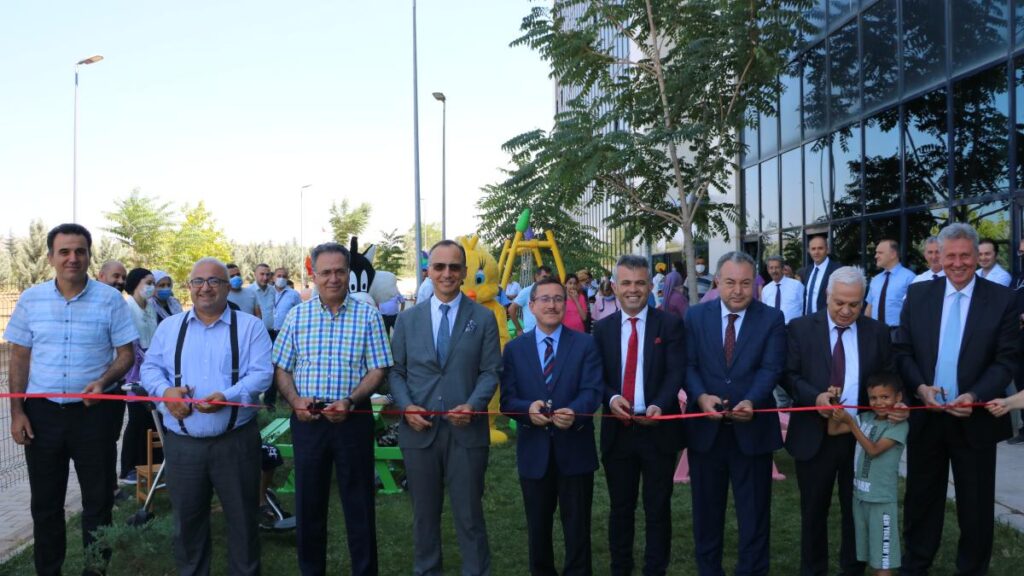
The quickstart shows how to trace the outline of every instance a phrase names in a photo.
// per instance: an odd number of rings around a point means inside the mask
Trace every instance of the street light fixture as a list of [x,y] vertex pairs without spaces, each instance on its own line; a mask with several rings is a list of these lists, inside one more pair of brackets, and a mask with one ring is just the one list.
[[433,97],[442,103],[443,112],[442,131],[442,238],[447,238],[446,229],[446,98],[443,92],[434,92]]
[[306,287],[306,267],[305,263],[306,255],[306,248],[304,242],[304,190],[312,186],[312,184],[308,184],[300,187],[300,240],[301,268],[301,285],[303,289]]
[[77,223],[77,150],[78,86],[79,66],[93,64],[103,60],[103,55],[95,55],[78,61],[75,65],[74,72],[74,114],[73,137],[73,214],[72,221]]

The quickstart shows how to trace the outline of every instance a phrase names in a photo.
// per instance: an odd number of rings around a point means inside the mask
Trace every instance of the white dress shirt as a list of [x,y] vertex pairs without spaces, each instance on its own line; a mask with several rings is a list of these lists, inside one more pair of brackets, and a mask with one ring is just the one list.
[[732,312],[725,306],[724,302],[721,303],[722,333],[722,341],[724,346],[728,324],[728,316],[731,314],[737,314],[738,316],[734,323],[734,330],[737,343],[739,340],[741,326],[747,309],[737,312]]
[[1011,275],[997,263],[986,273],[983,269],[978,268],[977,275],[982,277],[988,280],[1008,287],[1012,280]]
[[944,269],[940,269],[940,271],[936,273],[929,268],[923,272],[917,275],[913,280],[911,284],[933,280],[936,275],[941,278],[945,277]]
[[[432,329],[435,348],[436,350],[437,337],[443,315],[440,309],[442,302],[435,296],[430,297]],[[461,291],[455,299],[447,303],[450,307],[447,317],[450,335],[454,335],[454,323],[462,297]]]
[[[825,289],[825,276],[829,262],[829,258],[827,256],[821,263],[814,266],[808,271],[807,288],[813,291],[810,295],[810,306],[807,314],[812,314],[818,311],[818,298],[821,291]],[[813,287],[810,284],[813,277],[815,283]],[[817,270],[817,276],[815,279],[814,271]]]
[[[860,378],[859,367],[859,349],[857,339],[857,330],[856,323],[850,325],[848,329],[843,332],[843,344],[845,359],[845,371],[843,389],[840,399],[843,406],[857,406],[859,402],[859,382]],[[835,348],[838,337],[837,325],[827,313],[829,329],[830,355]],[[852,416],[857,414],[857,409],[846,408]]]
[[[647,406],[644,393],[644,353],[645,333],[648,310],[646,306],[634,317],[637,318],[636,328],[638,336],[638,350],[634,393],[633,410],[634,414],[646,414]],[[620,351],[620,393],[621,385],[624,381],[629,342],[632,331],[630,317],[624,311],[621,316]],[[613,400],[622,394],[616,394],[610,399]]]
[[[969,308],[976,282],[973,278],[971,282],[960,291],[961,296],[960,301],[960,327],[959,342],[956,343],[956,349],[959,351],[961,347],[963,335],[966,324]],[[937,350],[941,351],[943,348],[943,342],[945,334],[945,329],[953,300],[954,295],[957,292],[951,281],[947,280],[943,301],[938,346]],[[936,367],[936,374],[940,367],[941,358],[937,358]],[[949,402],[954,399],[948,399]]]
[[770,307],[774,307],[776,292],[781,291],[781,310],[784,315],[786,325],[793,319],[802,315],[804,302],[805,289],[802,283],[792,278],[783,276],[779,283],[772,281],[766,284],[762,290],[761,301]]

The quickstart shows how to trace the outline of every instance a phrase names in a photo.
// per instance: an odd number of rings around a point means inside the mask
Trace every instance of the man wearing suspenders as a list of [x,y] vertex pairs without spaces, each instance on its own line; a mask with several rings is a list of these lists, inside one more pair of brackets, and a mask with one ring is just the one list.
[[[260,565],[257,506],[259,495],[260,442],[255,408],[226,407],[214,402],[258,403],[259,395],[272,384],[271,341],[260,319],[233,311],[226,305],[229,288],[227,269],[221,261],[205,257],[194,265],[189,284],[194,309],[170,317],[157,328],[142,369],[142,383],[149,395],[167,398],[161,406],[165,431],[165,472],[173,510],[175,560],[179,574],[209,574],[211,564],[210,511],[211,494],[215,490],[224,510],[228,533],[228,572],[234,575],[259,574]],[[180,399],[202,399],[193,404]]]

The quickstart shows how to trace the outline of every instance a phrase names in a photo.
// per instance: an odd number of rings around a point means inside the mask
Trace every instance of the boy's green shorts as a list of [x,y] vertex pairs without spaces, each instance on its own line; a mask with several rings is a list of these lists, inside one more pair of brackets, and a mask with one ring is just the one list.
[[857,556],[858,560],[867,562],[871,568],[878,570],[899,568],[901,564],[901,549],[898,524],[898,502],[877,503],[860,501],[855,495],[853,502],[853,507]]

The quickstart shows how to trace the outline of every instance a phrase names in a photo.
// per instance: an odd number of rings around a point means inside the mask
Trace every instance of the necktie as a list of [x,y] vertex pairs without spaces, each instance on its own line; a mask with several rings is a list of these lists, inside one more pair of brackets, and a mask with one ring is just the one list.
[[633,406],[635,395],[635,389],[636,373],[638,361],[638,339],[637,324],[638,318],[629,318],[631,325],[631,333],[628,342],[624,376],[623,377],[622,392],[622,396]]
[[447,357],[451,334],[451,330],[448,319],[448,313],[451,307],[447,304],[441,304],[439,308],[442,314],[440,325],[437,335],[436,342],[437,359],[439,364],[443,365]]
[[941,343],[934,384],[944,390],[946,394],[946,402],[951,402],[959,395],[957,372],[959,352],[961,337],[961,292],[955,292],[941,337]]
[[553,338],[549,336],[543,339],[543,341],[546,345],[543,361],[542,370],[545,380],[546,389],[550,393],[553,388],[554,351],[553,344]]
[[777,309],[781,309],[781,283],[776,283],[776,291],[774,303],[774,307]]
[[938,274],[933,273],[932,276],[932,280],[936,280],[939,277]]
[[843,334],[849,327],[836,326],[836,330],[838,334],[836,343],[832,352],[832,364],[829,382],[829,387],[835,387],[841,390],[844,388],[846,367],[845,350],[843,340]]
[[816,300],[814,298],[814,292],[818,274],[818,268],[815,267],[808,285],[807,301],[805,308],[805,314],[813,314],[815,311]]
[[725,357],[727,366],[731,366],[736,342],[735,321],[740,315],[734,313],[728,315],[728,323],[725,336],[724,347]]
[[881,324],[886,324],[886,304],[887,290],[890,277],[890,271],[885,271],[885,277],[879,298],[879,307],[877,319]]

